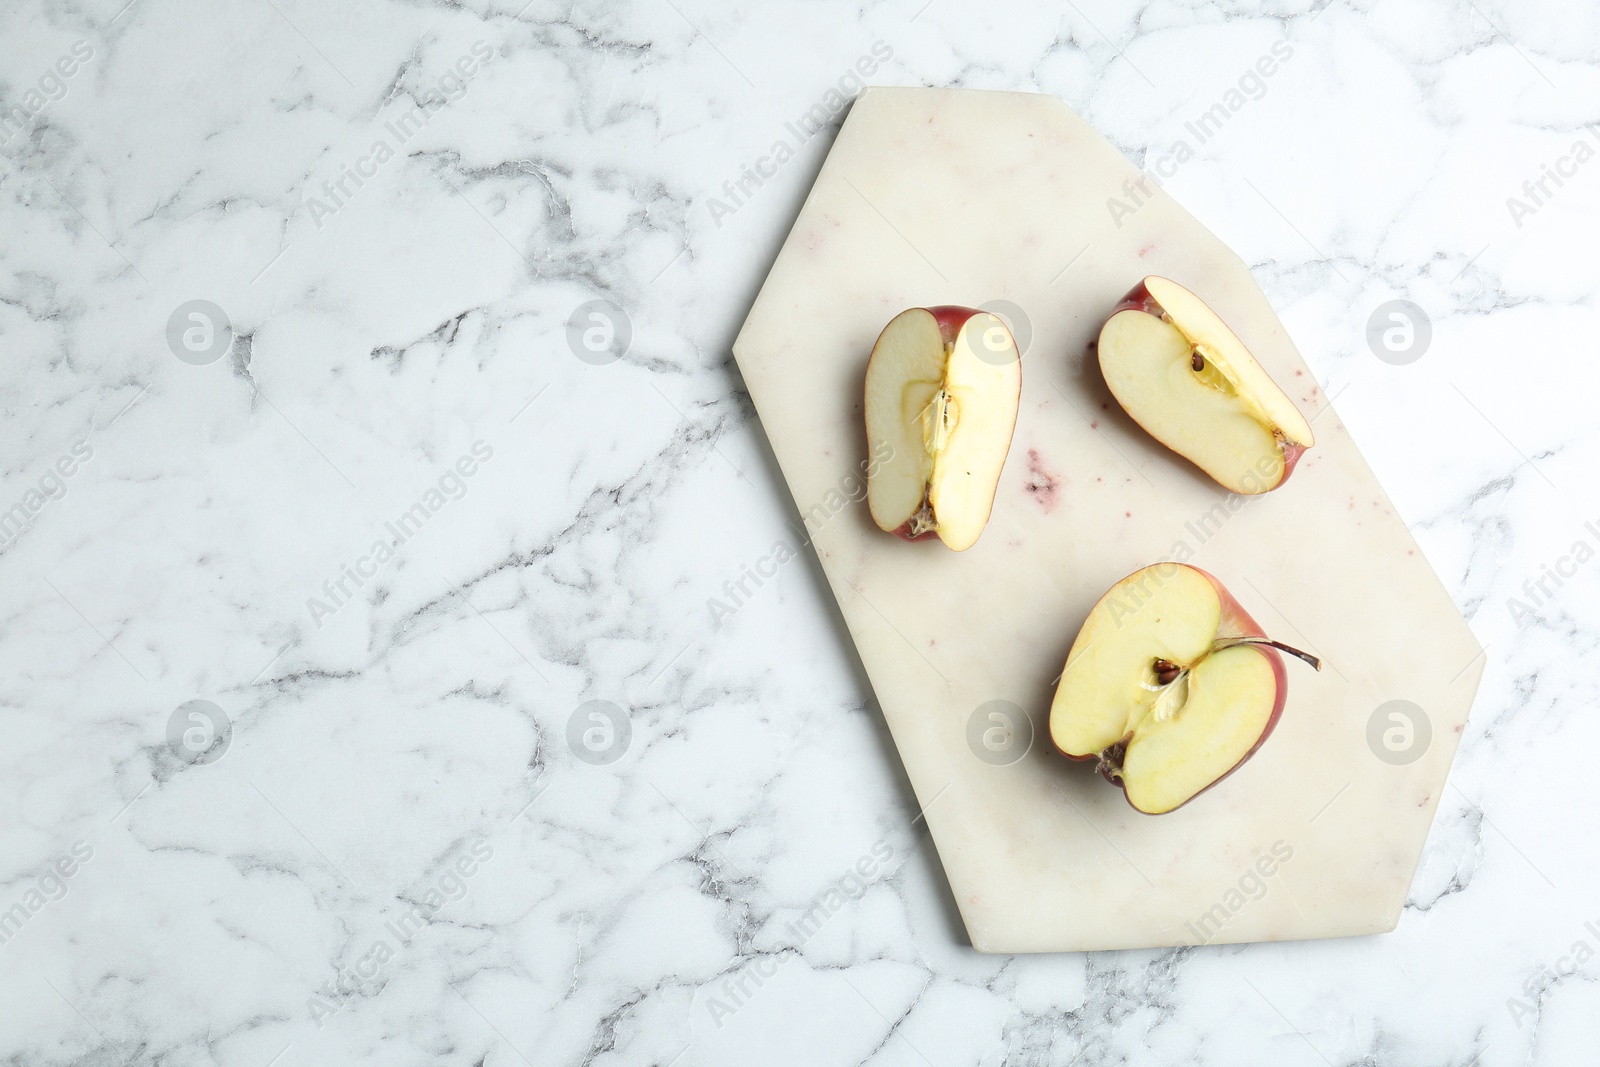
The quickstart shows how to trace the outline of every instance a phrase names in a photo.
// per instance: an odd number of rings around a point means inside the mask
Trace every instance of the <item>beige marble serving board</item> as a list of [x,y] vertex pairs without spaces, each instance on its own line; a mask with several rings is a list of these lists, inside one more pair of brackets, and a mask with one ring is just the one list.
[[[1396,924],[1483,666],[1480,649],[1241,260],[1152,183],[1137,205],[1124,185],[1142,175],[1059,99],[1035,94],[873,87],[856,102],[734,346],[738,362],[855,642],[929,825],[974,947],[987,952],[1032,952],[1323,937],[1388,931]],[[1131,810],[1118,791],[1051,750],[1045,725],[1055,680],[1086,612],[1114,581],[1144,564],[1184,558],[1216,574],[1271,634],[1325,658],[1320,675],[1291,660],[1289,702],[1275,734],[1243,769],[1178,812],[1153,818]],[[869,348],[887,319],[908,306],[999,302],[1025,345],[1021,413],[989,527],[973,550],[956,555],[935,541],[908,544],[877,530],[862,503],[839,506],[866,461],[860,395]],[[1225,318],[1311,419],[1318,441],[1283,488],[1257,499],[1234,498],[1132,424],[1105,391],[1090,346],[1110,308],[1144,274],[1164,274],[1193,289]],[[994,700],[1017,706],[1032,724],[1033,742],[981,759],[968,739],[975,712],[987,727]],[[1369,725],[1380,706],[1399,699],[1420,708],[1431,737],[1391,735],[1391,747],[1369,743]],[[1137,210],[1114,219],[1111,197]]]

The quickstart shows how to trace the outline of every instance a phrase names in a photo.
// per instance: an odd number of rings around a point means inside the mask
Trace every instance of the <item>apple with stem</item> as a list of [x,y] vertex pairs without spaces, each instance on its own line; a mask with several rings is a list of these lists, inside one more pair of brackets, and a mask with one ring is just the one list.
[[1227,489],[1247,496],[1266,492],[1282,484],[1314,440],[1309,423],[1222,319],[1194,293],[1165,277],[1148,276],[1123,299],[1102,327],[1097,344],[1099,364],[1109,389],[1130,417],[1164,445],[1193,462]]
[[1318,658],[1270,639],[1216,578],[1195,566],[1163,562],[1135,572],[1114,585],[1096,604],[1073,644],[1050,711],[1050,734],[1056,749],[1073,760],[1096,760],[1099,773],[1109,782],[1121,786],[1129,803],[1140,812],[1159,815],[1176,809],[1241,766],[1270,735],[1282,712],[1288,690],[1281,650],[1321,670]]
[[868,507],[877,526],[911,541],[936,536],[949,548],[961,552],[976,543],[989,518],[1016,422],[1021,386],[1020,354],[1005,321],[990,313],[957,305],[907,309],[889,322],[875,343],[866,371],[864,413],[870,454],[890,457],[868,475]]

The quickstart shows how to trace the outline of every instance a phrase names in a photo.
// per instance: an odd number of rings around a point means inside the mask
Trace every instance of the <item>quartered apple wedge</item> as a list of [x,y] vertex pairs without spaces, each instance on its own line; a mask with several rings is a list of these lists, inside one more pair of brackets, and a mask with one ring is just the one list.
[[1287,479],[1301,455],[1315,442],[1308,422],[1220,317],[1196,295],[1170,279],[1151,275],[1126,296],[1103,326],[1098,341],[1098,358],[1107,386],[1127,413],[1157,440],[1194,463],[1230,491],[1250,495],[1270,491]]
[[1253,755],[1270,734],[1282,713],[1288,689],[1280,649],[1320,669],[1317,658],[1269,639],[1219,581],[1205,571],[1184,564],[1162,563],[1141,569],[1117,583],[1097,602],[1071,648],[1050,712],[1050,735],[1057,750],[1074,760],[1094,760],[1105,780],[1122,787],[1131,806],[1150,815],[1171,812],[1228,775]]
[[975,544],[987,523],[1015,427],[1021,388],[1020,357],[1010,331],[997,315],[964,307],[941,306],[903,311],[884,328],[873,349],[866,373],[864,410],[870,455],[890,457],[868,474],[869,511],[879,527],[912,541],[936,536],[949,548],[962,552]]

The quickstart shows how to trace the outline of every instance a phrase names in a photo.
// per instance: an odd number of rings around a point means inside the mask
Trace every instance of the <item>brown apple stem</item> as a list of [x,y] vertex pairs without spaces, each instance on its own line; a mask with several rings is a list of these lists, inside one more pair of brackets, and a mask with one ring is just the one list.
[[1213,651],[1238,645],[1265,645],[1295,656],[1308,664],[1314,669],[1320,671],[1321,663],[1319,658],[1310,654],[1277,641],[1263,637],[1241,637],[1218,641]]
[[1101,752],[1098,759],[1096,769],[1105,780],[1113,784],[1120,784],[1122,775],[1122,767],[1131,733]]

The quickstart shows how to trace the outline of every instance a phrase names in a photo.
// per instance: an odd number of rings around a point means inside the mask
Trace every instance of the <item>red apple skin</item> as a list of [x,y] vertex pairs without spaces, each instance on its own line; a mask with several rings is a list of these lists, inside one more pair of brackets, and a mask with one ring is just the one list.
[[962,326],[973,316],[982,313],[980,310],[958,305],[940,305],[924,308],[933,315],[940,328],[942,339],[947,347],[953,344]]
[[1283,475],[1278,484],[1281,485],[1288,480],[1301,456],[1308,451],[1308,447],[1300,444],[1283,443],[1282,448],[1284,463]]
[[[933,315],[940,330],[942,340],[947,348],[953,344],[962,326],[973,316],[982,313],[978,310],[960,305],[938,305],[922,308]],[[910,533],[911,523],[908,518],[901,526],[889,532],[908,543],[938,538],[936,527],[914,536]],[[863,404],[865,405],[865,384],[863,380]],[[877,352],[876,340],[872,351]]]
[[[1234,773],[1256,753],[1272,733],[1280,718],[1287,700],[1287,673],[1281,655],[1269,645],[1244,645],[1264,656],[1272,668],[1276,690],[1274,706],[1264,730],[1250,750],[1246,753],[1225,773],[1177,807],[1161,813],[1146,812],[1136,806],[1128,796],[1125,783],[1113,778],[1104,766],[1098,771],[1106,781],[1121,788],[1130,806],[1144,815],[1166,814],[1180,809]],[[1267,637],[1266,633],[1217,578],[1203,569],[1186,564],[1178,564],[1198,573],[1209,581],[1218,597],[1221,606],[1217,638],[1248,637]],[[1076,755],[1064,751],[1055,743],[1052,733],[1051,745],[1059,754],[1073,761],[1099,760],[1100,753]]]
[[1164,314],[1163,310],[1150,294],[1145,280],[1141,279],[1139,283],[1123,297],[1107,316],[1107,319],[1124,310],[1137,310],[1160,317]]
[[937,538],[937,528],[926,530],[918,535],[911,535],[911,523],[909,518],[904,524],[890,532],[895,536],[908,542],[914,542],[927,540],[931,538]]
[[[1107,316],[1106,322],[1119,313],[1126,310],[1136,310],[1161,318],[1167,318],[1165,310],[1148,292],[1147,278],[1142,280],[1123,297]],[[1262,492],[1268,492],[1284,484],[1289,478],[1301,456],[1308,450],[1308,446],[1279,439],[1284,463],[1283,473],[1279,481]]]

